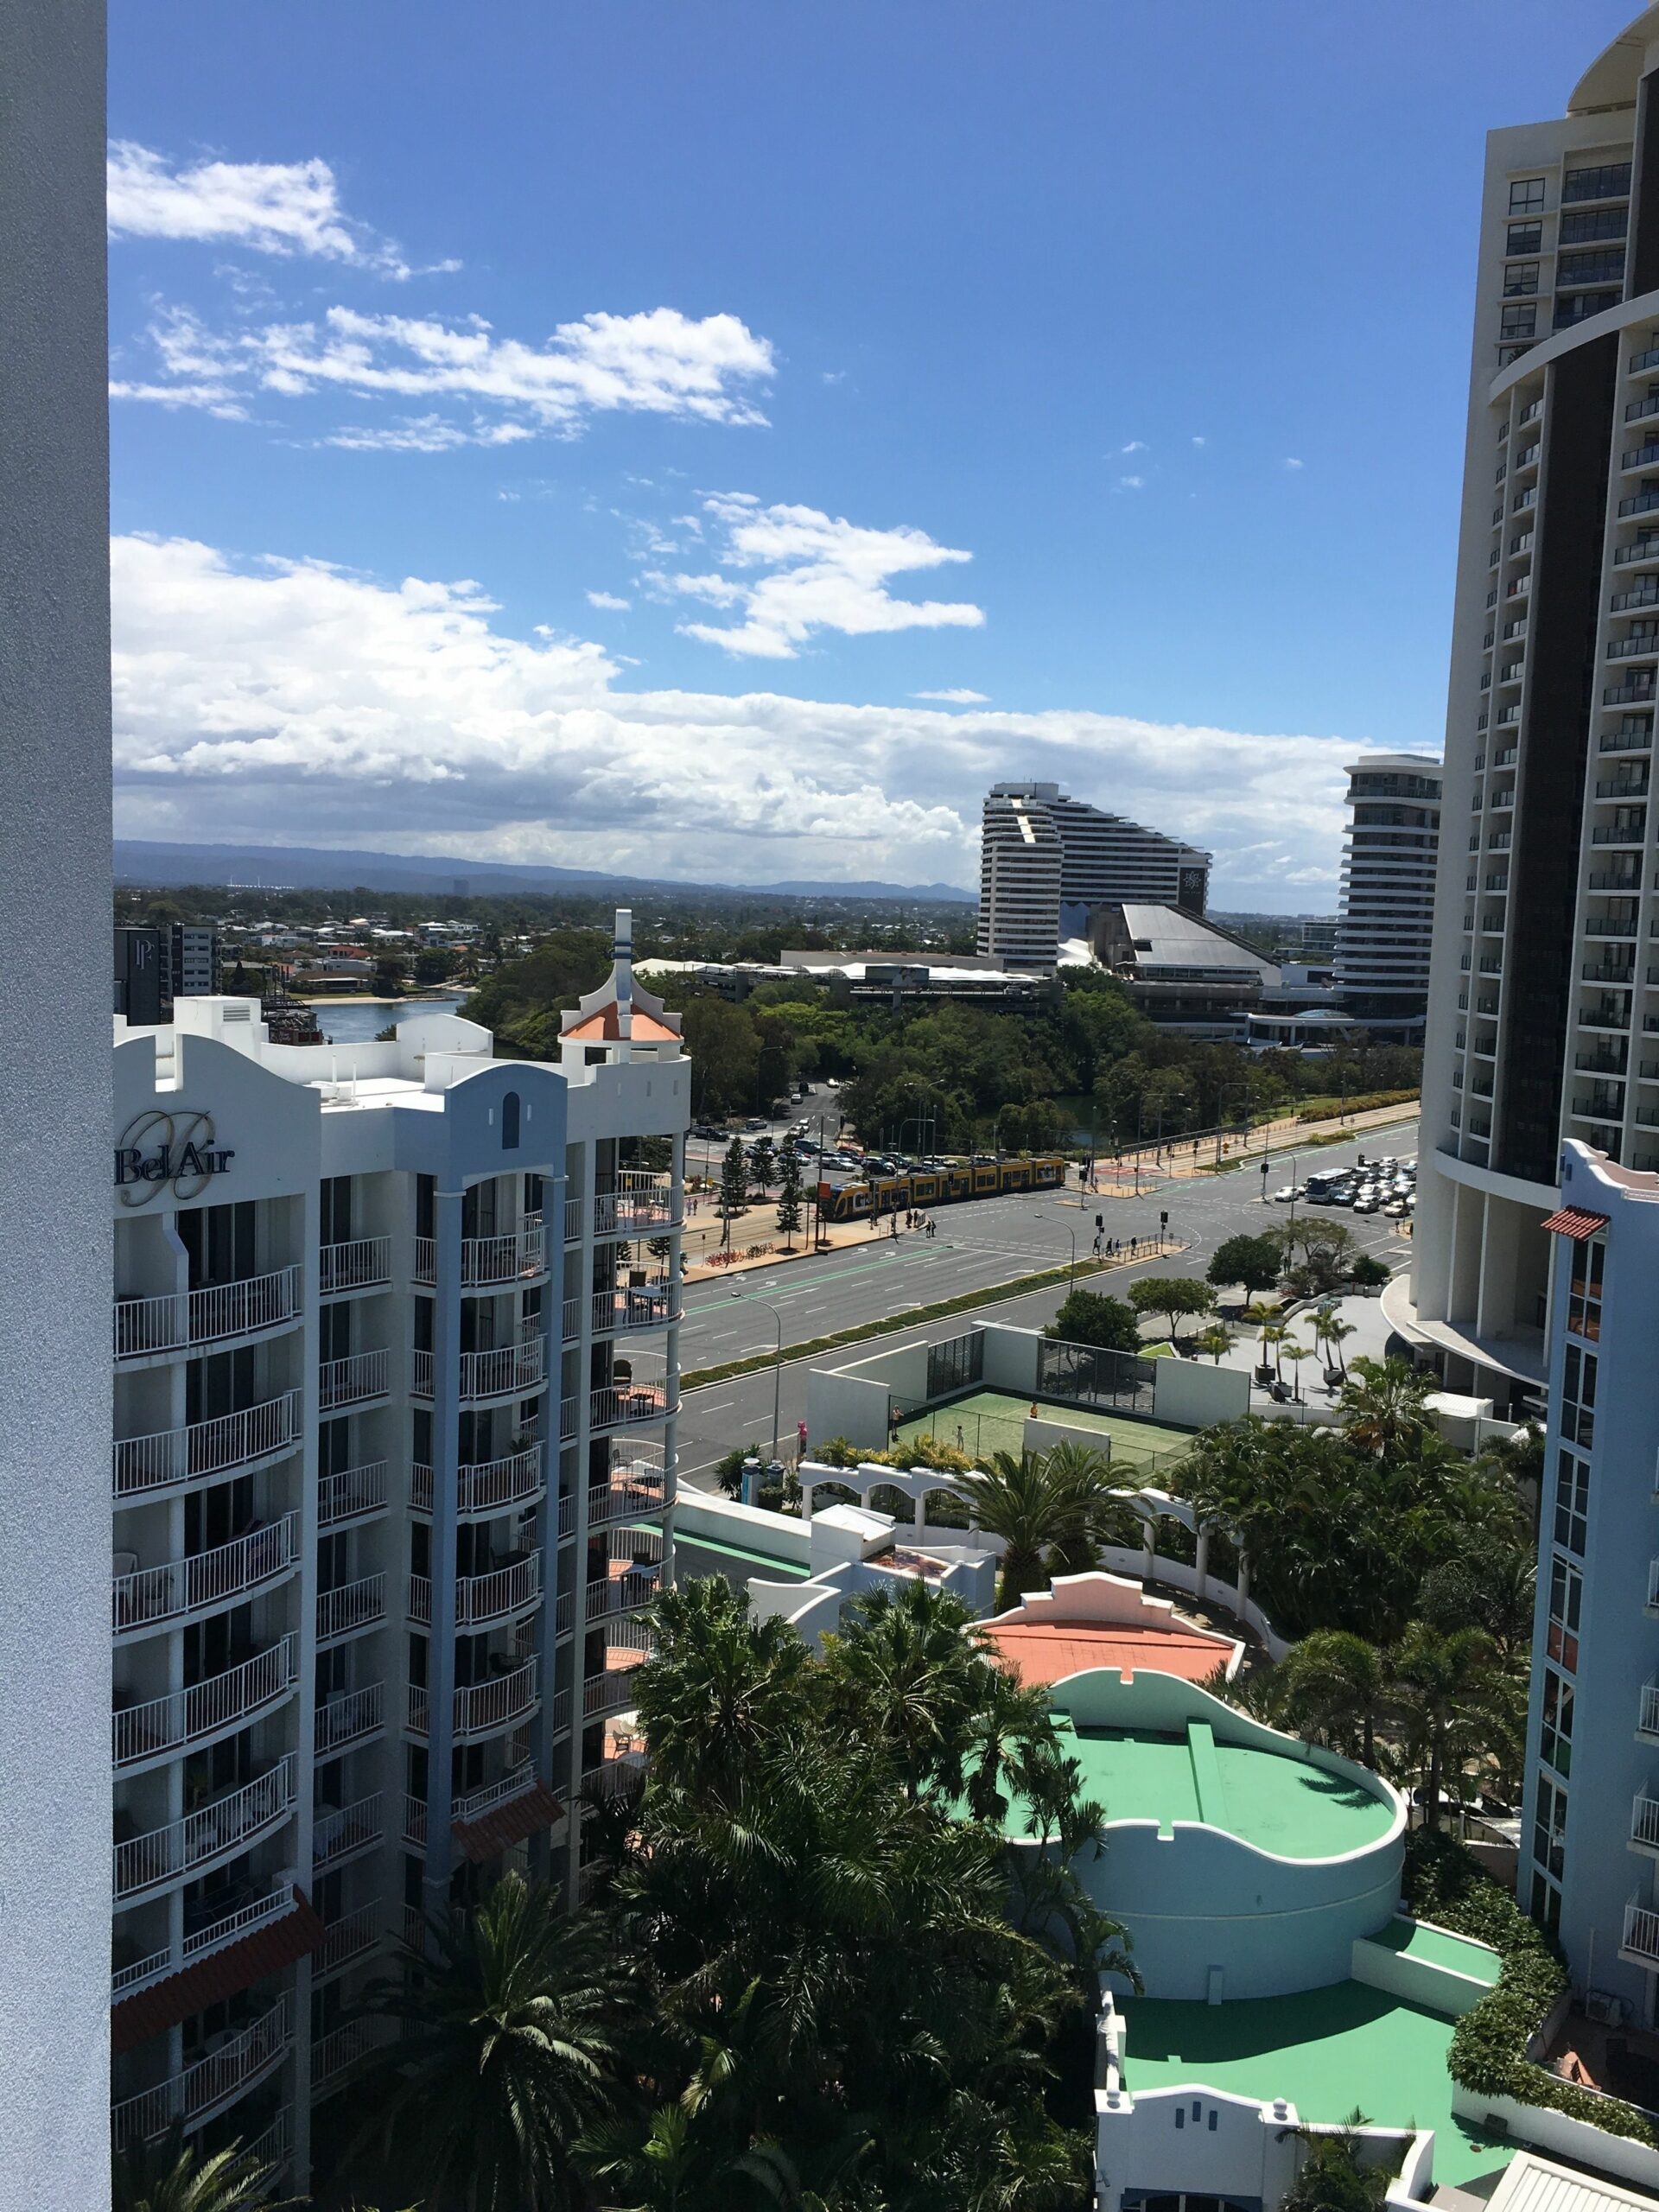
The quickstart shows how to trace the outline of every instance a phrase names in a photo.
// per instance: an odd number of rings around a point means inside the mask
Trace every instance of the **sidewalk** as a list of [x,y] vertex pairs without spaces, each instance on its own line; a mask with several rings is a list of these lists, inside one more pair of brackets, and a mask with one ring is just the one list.
[[[1417,1120],[1421,1104],[1414,1100],[1338,1118],[1304,1124],[1290,1115],[1255,1127],[1247,1135],[1222,1135],[1218,1163],[1255,1161],[1298,1151],[1316,1137],[1332,1135],[1359,1136]],[[1144,1197],[1166,1181],[1213,1175],[1218,1164],[1217,1141],[1213,1131],[1205,1136],[1176,1138],[1159,1145],[1143,1145],[1138,1149],[1140,1194]],[[1096,1196],[1133,1196],[1137,1153],[1132,1147],[1115,1159],[1096,1159]]]

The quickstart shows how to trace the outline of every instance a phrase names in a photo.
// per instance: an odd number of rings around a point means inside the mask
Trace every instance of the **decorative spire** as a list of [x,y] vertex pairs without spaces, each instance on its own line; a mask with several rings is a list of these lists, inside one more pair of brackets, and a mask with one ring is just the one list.
[[632,1025],[632,913],[627,908],[615,910],[613,980],[617,1008],[617,1036],[620,1048],[617,1058],[625,1060],[630,1058]]

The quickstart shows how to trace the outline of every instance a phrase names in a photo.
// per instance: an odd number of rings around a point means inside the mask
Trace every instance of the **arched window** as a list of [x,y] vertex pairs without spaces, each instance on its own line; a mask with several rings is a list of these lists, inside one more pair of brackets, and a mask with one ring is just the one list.
[[517,1149],[520,1141],[520,1098],[517,1091],[509,1091],[504,1095],[502,1116],[502,1149]]

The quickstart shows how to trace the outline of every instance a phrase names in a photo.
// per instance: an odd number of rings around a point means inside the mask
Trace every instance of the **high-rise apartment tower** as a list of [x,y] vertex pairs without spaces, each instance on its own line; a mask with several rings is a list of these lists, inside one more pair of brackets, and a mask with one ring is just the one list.
[[1659,658],[1659,8],[1650,8],[1587,69],[1560,118],[1498,130],[1487,141],[1424,1078],[1421,1179],[1409,1300],[1402,1283],[1385,1305],[1398,1326],[1436,1356],[1449,1383],[1524,1404],[1542,1382],[1549,1265],[1542,1221],[1555,1206],[1560,1143],[1573,1136],[1638,1169],[1659,1165],[1658,856],[1649,794]]
[[1068,797],[1053,782],[996,784],[982,809],[981,895],[976,950],[1012,968],[1053,969],[1062,933],[1063,907],[1077,909],[1078,934],[1084,933],[1088,912],[1109,904],[1168,905],[1201,916],[1206,901],[1210,855],[1154,830]]
[[1335,944],[1334,977],[1344,1009],[1379,1038],[1414,1042],[1422,1033],[1428,984],[1441,782],[1440,760],[1406,754],[1373,754],[1348,766],[1350,820],[1343,866],[1340,913]]

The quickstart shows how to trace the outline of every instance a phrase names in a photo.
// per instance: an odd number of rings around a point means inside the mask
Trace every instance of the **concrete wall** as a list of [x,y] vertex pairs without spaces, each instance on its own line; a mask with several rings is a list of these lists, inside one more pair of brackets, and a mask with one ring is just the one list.
[[982,1338],[982,1382],[984,1387],[1027,1396],[1035,1391],[1040,1333],[1005,1325],[985,1324],[979,1329]]
[[1521,2141],[1648,2191],[1659,2190],[1659,2152],[1629,2138],[1614,2135],[1547,2107],[1528,2105],[1504,2095],[1479,2095],[1452,2084],[1453,2113],[1482,2126],[1495,2122]]
[[1250,1380],[1246,1370],[1173,1357],[1158,1359],[1154,1364],[1154,1419],[1175,1426],[1196,1428],[1244,1416],[1249,1411]]
[[0,2044],[7,2075],[0,2107],[0,2206],[6,2212],[85,2212],[109,2202],[111,1312],[111,755],[105,202],[105,16],[102,0],[0,0],[0,195],[7,230],[0,265],[0,433],[7,461],[0,518],[0,731],[7,780],[0,826],[0,1399],[7,1420],[0,1502],[5,1533],[4,1603],[0,1605]]
[[1414,1959],[1385,1945],[1363,1937],[1353,1943],[1351,1979],[1429,2010],[1456,2018],[1471,2010],[1490,1991],[1491,1984],[1422,1959]]

